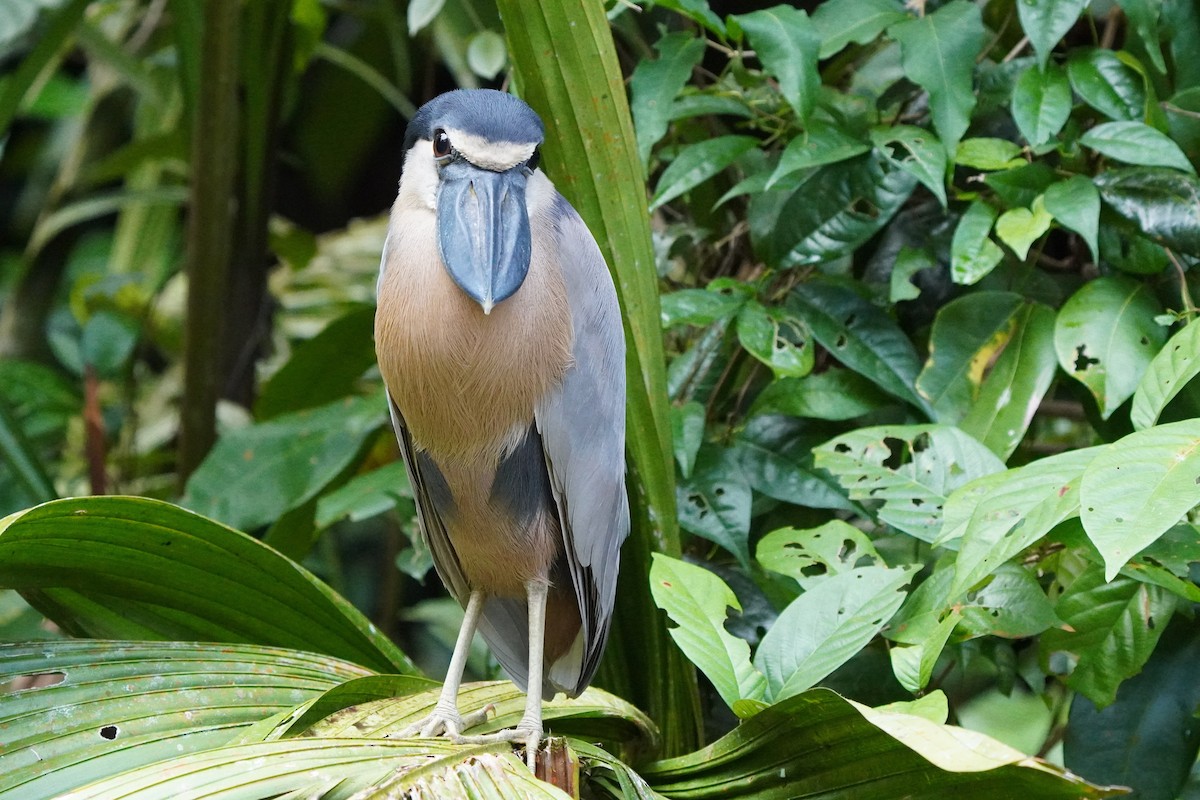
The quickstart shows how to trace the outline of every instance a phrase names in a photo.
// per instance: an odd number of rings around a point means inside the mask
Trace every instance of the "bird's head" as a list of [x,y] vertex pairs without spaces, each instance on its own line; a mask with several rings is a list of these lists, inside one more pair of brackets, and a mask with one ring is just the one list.
[[401,190],[415,191],[435,210],[439,253],[447,271],[460,288],[480,305],[485,314],[520,288],[529,269],[532,244],[525,194],[527,181],[537,167],[544,129],[538,114],[518,98],[495,90],[457,90],[438,96],[421,107],[408,126],[405,138]]

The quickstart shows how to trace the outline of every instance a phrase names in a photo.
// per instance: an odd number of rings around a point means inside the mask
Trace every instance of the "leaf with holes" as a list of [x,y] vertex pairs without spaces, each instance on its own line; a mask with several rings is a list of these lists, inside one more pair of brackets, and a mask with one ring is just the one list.
[[941,142],[933,133],[923,128],[909,125],[897,125],[873,128],[871,132],[872,142],[884,158],[891,164],[909,173],[934,194],[945,209],[947,203],[945,184],[948,161],[946,151]]
[[788,605],[762,639],[753,662],[766,677],[770,702],[777,702],[812,687],[868,644],[899,608],[906,596],[902,588],[908,584],[919,567],[910,565],[894,569],[881,566],[862,567],[831,576],[811,587]]
[[814,359],[813,349],[807,339],[807,333],[796,319],[788,316],[779,309],[768,309],[756,301],[750,300],[740,311],[737,320],[737,335],[742,346],[759,361],[771,368],[776,378],[795,378],[805,376],[812,370]]
[[750,525],[751,489],[738,466],[734,453],[730,450],[710,445],[701,448],[693,473],[689,478],[679,482],[676,490],[680,517],[679,522],[682,528],[717,544],[736,556],[744,567],[749,568],[748,538]]
[[991,579],[979,589],[968,593],[956,606],[963,616],[958,630],[972,637],[991,636],[1013,639],[1032,637],[1050,628],[1061,624],[1045,591],[1029,570],[1016,564],[1004,563],[996,570]]
[[815,464],[832,472],[855,500],[883,502],[877,514],[881,520],[923,541],[933,542],[941,527],[943,506],[953,490],[975,478],[1004,470],[1002,462],[980,443],[956,428],[940,425],[910,425],[864,428],[842,435],[815,449]]
[[1183,516],[1200,503],[1200,420],[1192,419],[1135,432],[1104,448],[1087,467],[1080,486],[1081,519],[1085,530],[1104,558],[1106,579],[1111,580],[1127,561],[1180,521]]
[[724,627],[729,607],[740,613],[741,607],[735,595],[720,578],[708,570],[655,552],[650,573],[651,589],[655,602],[675,624],[669,631],[677,645],[711,682],[725,703],[730,706],[740,699],[762,700],[766,689],[766,679],[751,663],[749,646],[747,642],[730,634]]
[[1063,656],[1070,666],[1064,680],[1068,686],[1083,694],[1100,708],[1111,704],[1122,681],[1138,673],[1146,662],[1171,618],[1176,605],[1174,597],[1165,589],[1119,575],[1110,582],[1105,580],[1104,571],[1098,564],[1077,577],[1058,599],[1055,612],[1065,624],[1063,629],[1052,628],[1042,633],[1039,643],[1043,663],[1058,664]]
[[866,566],[886,566],[871,540],[864,532],[841,520],[833,520],[818,527],[810,529],[782,528],[768,534],[761,539],[756,550],[756,560],[766,569],[793,578],[806,590],[828,577]]
[[1063,306],[1056,317],[1054,340],[1059,363],[1063,370],[1085,385],[1096,399],[1102,417],[1106,419],[1133,394],[1152,358],[1159,350],[1167,335],[1155,319],[1162,309],[1148,286],[1124,277],[1101,277],[1084,284]]
[[1171,337],[1152,360],[1135,392],[1131,412],[1131,421],[1136,429],[1145,429],[1154,425],[1162,411],[1170,402],[1200,371],[1200,324],[1193,320]]
[[997,215],[993,208],[981,200],[974,200],[959,220],[954,233],[951,245],[951,278],[956,283],[970,285],[976,282],[992,271],[1003,257],[1003,251],[989,236]]

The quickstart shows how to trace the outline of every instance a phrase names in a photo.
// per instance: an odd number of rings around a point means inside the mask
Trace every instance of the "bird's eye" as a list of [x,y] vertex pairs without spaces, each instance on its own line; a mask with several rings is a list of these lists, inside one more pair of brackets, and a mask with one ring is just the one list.
[[440,158],[450,155],[451,150],[451,145],[449,137],[444,130],[440,129],[435,131],[433,141],[433,150],[435,157]]
[[540,148],[535,148],[534,152],[527,161],[526,166],[530,171],[536,170],[540,162]]

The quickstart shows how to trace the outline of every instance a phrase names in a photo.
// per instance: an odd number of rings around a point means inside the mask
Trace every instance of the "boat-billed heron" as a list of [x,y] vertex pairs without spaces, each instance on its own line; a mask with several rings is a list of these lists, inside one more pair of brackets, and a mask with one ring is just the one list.
[[455,702],[471,640],[477,628],[506,672],[528,697],[519,726],[484,737],[524,743],[531,765],[543,732],[541,702],[560,691],[574,697],[587,687],[597,667],[610,628],[621,544],[630,528],[624,481],[625,348],[617,296],[600,249],[579,216],[537,167],[544,126],[533,110],[514,96],[491,90],[460,90],[441,95],[420,108],[406,130],[402,172],[382,256],[375,335],[379,365],[390,397],[392,419],[416,500],[419,522],[441,579],[466,611],[440,698],[431,715],[401,735],[446,736],[458,741],[480,741],[461,732],[485,718],[485,709],[461,716]]

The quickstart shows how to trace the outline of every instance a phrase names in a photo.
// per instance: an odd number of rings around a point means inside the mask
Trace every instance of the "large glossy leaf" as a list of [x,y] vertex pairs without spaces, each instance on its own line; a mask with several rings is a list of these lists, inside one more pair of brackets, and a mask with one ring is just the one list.
[[803,170],[847,160],[870,150],[871,145],[853,136],[836,125],[819,119],[814,119],[808,125],[805,131],[791,140],[781,155],[777,167],[765,187],[769,189],[785,177]]
[[659,554],[655,554],[651,575],[652,590],[657,604],[675,624],[670,630],[673,639],[711,682],[724,702],[731,707],[740,699],[762,700],[766,689],[766,679],[751,663],[749,646],[747,642],[730,634],[724,627],[729,607],[740,613],[741,607],[735,595],[719,577],[707,569]]
[[631,110],[637,133],[637,150],[643,166],[648,163],[652,148],[666,133],[670,124],[673,102],[686,83],[705,50],[703,39],[686,32],[675,32],[663,36],[656,45],[660,58],[640,60],[630,80]]
[[1114,51],[1106,48],[1077,48],[1072,51],[1067,63],[1068,76],[1073,89],[1087,104],[1114,120],[1140,120],[1145,112],[1146,95],[1142,78],[1137,72],[1122,61]]
[[[1055,63],[1027,69],[1018,80],[1014,88],[1012,104],[1012,113],[1018,128],[1030,145],[1037,147],[1049,141],[1056,136],[1065,124],[1070,114],[1072,102],[1071,88],[1065,71]],[[1022,4],[1022,8],[1029,4]]]
[[1104,558],[1106,579],[1111,580],[1131,558],[1180,521],[1183,516],[1200,503],[1200,420],[1193,419],[1135,432],[1104,448],[1087,467],[1080,486],[1081,519],[1085,530]]
[[1195,170],[1179,146],[1165,134],[1144,123],[1133,121],[1114,121],[1098,125],[1087,132],[1079,139],[1081,144],[1111,158],[1130,164],[1153,167],[1170,167],[1195,174]]
[[784,378],[772,382],[756,397],[751,414],[784,414],[795,417],[832,420],[845,420],[864,415],[888,402],[886,397],[867,379],[849,369],[833,368],[799,378]]
[[895,0],[829,0],[820,4],[812,13],[812,22],[820,36],[821,43],[819,57],[825,59],[837,53],[850,43],[867,44],[875,39],[889,26],[907,18]]
[[18,676],[46,676],[52,683],[7,694],[0,706],[0,797],[4,800],[42,800],[106,776],[169,758],[226,745],[253,723],[308,700],[344,681],[366,675],[368,670],[330,657],[274,648],[234,645],[104,641],[60,641],[0,647],[0,684]]
[[763,800],[802,797],[817,800],[893,800],[900,797],[923,800],[969,795],[976,800],[1010,800],[1015,796],[1028,800],[1096,798],[1118,795],[1119,790],[1094,786],[1049,764],[1028,757],[981,734],[907,715],[869,709],[847,701],[828,689],[813,689],[762,711],[713,744],[686,756],[655,762],[641,771],[654,790],[672,798],[759,798]]
[[1063,370],[1084,384],[1096,399],[1102,417],[1107,418],[1134,393],[1148,365],[1166,338],[1164,329],[1154,320],[1161,308],[1147,286],[1124,277],[1102,277],[1085,283],[1061,308],[1056,319],[1054,341],[1059,363]]
[[971,112],[976,102],[973,86],[973,76],[976,59],[985,41],[985,30],[978,5],[962,0],[953,0],[929,15],[892,25],[887,32],[900,43],[904,71],[909,78],[928,92],[930,110],[934,125],[948,152],[954,152],[959,140],[968,127]]
[[927,402],[914,388],[920,366],[911,342],[899,327],[882,311],[849,289],[835,284],[815,281],[798,286],[789,296],[787,302],[789,309],[807,324],[814,336],[838,361],[874,383],[885,391],[931,414],[932,410]]
[[1060,40],[1071,28],[1091,0],[1029,0],[1016,4],[1022,27],[1034,48],[1039,68],[1045,68],[1050,53]]
[[383,671],[415,672],[407,658],[355,609],[303,568],[250,537],[162,501],[124,497],[91,497],[56,501],[10,516],[0,524],[0,585],[17,589],[37,608],[70,633],[104,638],[188,640],[255,643],[321,652]]
[[835,438],[815,449],[815,464],[832,472],[854,500],[883,502],[877,513],[881,520],[923,541],[933,542],[942,526],[942,511],[948,497],[955,489],[973,479],[1004,470],[1002,462],[980,443],[956,428],[938,425],[909,425],[862,428]]
[[829,577],[810,587],[784,609],[762,639],[754,658],[754,665],[766,676],[768,697],[775,702],[807,690],[847,661],[870,642],[900,607],[906,596],[903,587],[909,583],[918,567],[910,565],[893,569],[879,565],[855,568]]
[[1153,426],[1165,407],[1200,371],[1200,325],[1193,321],[1173,335],[1152,360],[1135,392],[1130,415],[1132,424],[1139,430]]
[[1165,589],[1122,576],[1106,583],[1103,569],[1096,565],[1082,574],[1063,592],[1056,605],[1056,614],[1067,625],[1062,629],[1051,629],[1043,633],[1039,643],[1044,659],[1049,659],[1051,667],[1063,664],[1062,657],[1070,665],[1064,679],[1068,686],[1085,695],[1100,709],[1113,702],[1120,683],[1140,671],[1166,628],[1176,605],[1174,597]]
[[1096,177],[1096,183],[1106,204],[1122,217],[1133,223],[1147,237],[1160,244],[1194,256],[1200,256],[1200,182],[1195,176],[1168,169],[1134,169],[1109,170]]
[[819,34],[805,12],[790,5],[782,4],[774,7],[731,17],[745,33],[764,69],[778,80],[780,92],[802,120],[806,120],[815,105],[821,82],[817,69],[818,52],[821,44]]
[[849,501],[833,476],[813,465],[812,447],[820,441],[800,421],[776,415],[760,415],[752,418],[735,441],[733,447],[741,472],[754,490],[774,499],[812,508],[853,509],[858,507]]

